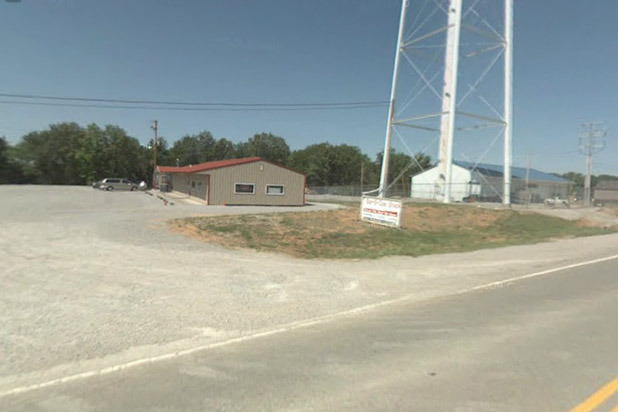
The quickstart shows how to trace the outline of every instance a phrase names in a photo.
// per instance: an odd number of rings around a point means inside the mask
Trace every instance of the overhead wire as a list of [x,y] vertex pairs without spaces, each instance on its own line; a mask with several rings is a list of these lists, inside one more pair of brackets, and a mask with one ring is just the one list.
[[330,110],[349,110],[373,108],[385,108],[384,104],[344,106],[320,106],[298,107],[210,107],[177,107],[125,105],[105,105],[87,104],[65,103],[33,102],[28,101],[0,100],[0,104],[10,104],[36,106],[67,107],[82,108],[114,109],[145,110],[191,111],[236,112],[254,112],[277,111],[307,111]]
[[384,100],[341,102],[294,103],[243,103],[221,102],[203,102],[181,101],[150,100],[142,99],[112,99],[98,98],[57,96],[37,94],[9,93],[0,92],[0,97],[24,99],[33,100],[31,99],[41,100],[64,101],[95,103],[109,103],[153,105],[188,106],[225,107],[230,107],[251,108],[255,107],[276,108],[301,107],[299,108],[316,107],[349,107],[373,105],[386,105],[390,102]]

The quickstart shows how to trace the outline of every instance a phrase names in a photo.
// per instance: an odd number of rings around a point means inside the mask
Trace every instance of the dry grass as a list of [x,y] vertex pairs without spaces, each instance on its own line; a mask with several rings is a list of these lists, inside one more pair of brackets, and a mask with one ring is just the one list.
[[556,238],[599,234],[611,232],[609,230],[590,227],[583,222],[570,222],[557,218],[532,214],[523,214],[509,210],[493,210],[458,206],[415,204],[405,206],[401,229],[386,228],[358,221],[358,206],[341,210],[306,213],[296,213],[185,218],[170,222],[173,229],[208,242],[214,242],[230,248],[245,248],[283,253],[302,258],[374,258],[391,255],[403,255],[416,256],[435,253],[458,252],[513,244],[532,243]]

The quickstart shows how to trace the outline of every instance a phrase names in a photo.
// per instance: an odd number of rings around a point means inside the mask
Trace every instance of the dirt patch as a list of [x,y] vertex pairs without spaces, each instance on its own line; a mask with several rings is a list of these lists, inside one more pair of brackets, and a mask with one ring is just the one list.
[[500,218],[505,216],[509,213],[508,211],[467,208],[461,207],[446,207],[433,205],[431,206],[406,206],[404,212],[402,222],[403,228],[411,230],[432,231],[439,231],[447,229],[467,230],[484,228],[493,224]]
[[618,206],[611,205],[613,206],[606,206],[601,209],[602,211],[609,215],[616,217],[618,217]]
[[520,211],[523,213],[536,213],[568,220],[576,222],[580,222],[580,226],[591,226],[605,228],[618,228],[618,208],[604,206],[606,207],[591,207],[587,208],[581,207],[577,207],[561,209],[543,208],[538,208],[523,210]]

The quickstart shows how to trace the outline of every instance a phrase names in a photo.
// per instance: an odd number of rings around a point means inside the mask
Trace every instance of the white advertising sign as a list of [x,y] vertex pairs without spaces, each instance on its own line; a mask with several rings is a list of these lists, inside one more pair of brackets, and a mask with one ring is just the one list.
[[397,227],[401,226],[402,201],[398,200],[386,199],[370,197],[363,197],[361,204],[361,220],[373,223],[390,226]]

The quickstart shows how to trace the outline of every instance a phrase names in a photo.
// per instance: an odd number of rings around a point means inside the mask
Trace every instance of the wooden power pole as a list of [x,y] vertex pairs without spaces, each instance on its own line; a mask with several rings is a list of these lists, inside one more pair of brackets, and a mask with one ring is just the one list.
[[361,170],[360,187],[360,194],[362,197],[363,192],[364,176],[364,161],[362,161],[361,164]]
[[158,132],[158,120],[154,120],[152,126],[150,127],[154,130],[153,151],[153,188],[158,186],[156,180],[157,157]]

